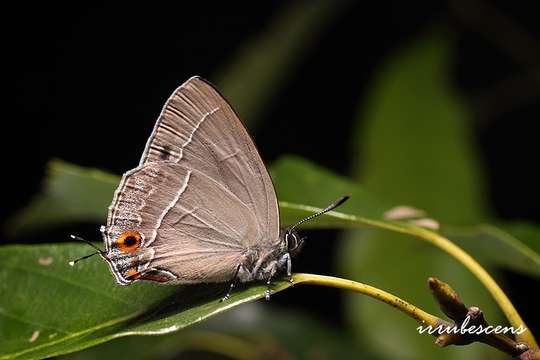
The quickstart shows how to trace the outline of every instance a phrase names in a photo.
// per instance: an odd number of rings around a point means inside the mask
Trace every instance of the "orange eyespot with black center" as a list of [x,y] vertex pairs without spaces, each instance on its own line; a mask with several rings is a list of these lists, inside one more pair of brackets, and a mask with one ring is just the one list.
[[116,239],[116,244],[119,250],[124,253],[134,252],[139,248],[141,244],[141,240],[142,236],[138,231],[125,231]]

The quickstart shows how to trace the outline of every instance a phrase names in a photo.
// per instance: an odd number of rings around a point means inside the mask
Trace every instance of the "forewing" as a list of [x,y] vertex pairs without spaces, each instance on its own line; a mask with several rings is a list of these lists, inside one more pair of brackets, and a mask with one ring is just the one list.
[[255,215],[261,231],[260,241],[276,242],[279,237],[279,210],[273,184],[253,142],[239,119],[225,99],[208,83],[197,77],[193,77],[177,89],[165,104],[141,159],[141,164],[165,161],[177,162],[187,169],[195,169],[213,179],[238,197]]

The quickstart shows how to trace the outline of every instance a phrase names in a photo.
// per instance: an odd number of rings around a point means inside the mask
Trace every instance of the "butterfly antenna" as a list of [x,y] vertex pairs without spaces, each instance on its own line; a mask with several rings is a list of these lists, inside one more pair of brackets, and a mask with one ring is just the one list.
[[291,232],[295,229],[295,228],[307,221],[311,220],[314,218],[324,214],[336,208],[341,205],[350,198],[348,197],[350,196],[343,196],[322,210],[303,219],[298,222],[292,226],[286,231]]
[[87,240],[75,235],[70,235],[71,238],[80,241],[84,242],[89,245],[97,251],[93,253],[79,258],[71,261],[69,263],[70,266],[73,266],[78,262],[98,254],[103,254],[103,251],[96,246],[94,244]]

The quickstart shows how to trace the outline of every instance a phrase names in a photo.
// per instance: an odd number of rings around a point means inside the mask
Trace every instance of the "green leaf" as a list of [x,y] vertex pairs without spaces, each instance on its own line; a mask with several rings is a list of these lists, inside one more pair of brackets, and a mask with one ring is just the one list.
[[164,359],[182,357],[189,358],[190,353],[184,353],[190,351],[204,352],[223,356],[227,359],[248,360],[256,358],[258,353],[257,344],[239,337],[229,335],[225,333],[212,332],[208,331],[187,330],[178,333],[168,334],[161,336],[132,336],[119,338],[92,348],[61,356],[57,359],[83,360],[90,359],[132,359],[143,360]]
[[66,355],[61,359],[80,360],[104,358],[130,358],[144,360],[171,358],[171,354],[188,356],[180,352],[195,350],[221,354],[236,359],[248,359],[284,357],[298,359],[312,359],[316,353],[317,359],[358,359],[358,354],[362,354],[362,359],[372,358],[363,348],[355,344],[350,334],[329,324],[324,323],[299,312],[270,306],[263,301],[244,305],[200,323],[180,333],[156,337],[151,336],[141,337],[126,337],[73,354]]
[[[381,218],[383,213],[390,207],[380,200],[369,194],[361,187],[350,180],[332,173],[332,172],[306,160],[295,156],[283,156],[271,166],[272,177],[282,209],[281,217],[284,224],[291,224],[306,216],[306,212],[301,212],[285,205],[289,203],[304,204],[323,208],[342,196],[349,195],[350,199],[339,208],[339,212],[359,214],[368,217]],[[350,222],[343,222],[334,217],[320,217],[304,224],[304,228],[313,228],[346,227],[351,226]]]
[[[355,168],[356,177],[361,180],[368,192],[376,195],[395,205],[407,205],[426,210],[429,216],[444,224],[467,225],[486,219],[481,169],[472,144],[469,113],[451,87],[448,75],[452,44],[447,36],[438,34],[420,39],[392,56],[376,77],[368,98],[362,109],[357,130],[353,132]],[[346,277],[370,282],[402,296],[416,305],[433,313],[438,313],[429,294],[425,292],[425,278],[435,276],[448,282],[470,303],[481,306],[492,322],[500,322],[496,305],[486,291],[470,273],[446,254],[415,239],[389,233],[352,232],[347,235],[341,251],[340,264]],[[441,352],[430,340],[411,331],[411,324],[397,313],[381,311],[380,304],[349,295],[347,301],[349,316],[359,338],[367,338],[383,355],[416,358],[474,358],[495,356],[488,347],[473,346]]]
[[114,191],[121,177],[96,169],[82,167],[56,159],[48,163],[42,192],[25,208],[15,215],[7,224],[8,231],[12,234],[21,234],[59,225],[75,222],[87,222],[104,223],[107,215],[107,208],[111,202]]
[[[43,358],[71,352],[127,335],[153,335],[173,332],[244,303],[264,297],[266,286],[253,286],[234,292],[227,302],[217,300],[224,294],[227,285],[167,286],[144,282],[125,287],[116,285],[104,262],[97,257],[85,261],[72,268],[68,265],[68,261],[88,253],[88,248],[77,244],[20,246],[4,246],[0,248],[0,294],[0,359],[27,358]],[[273,289],[277,292],[291,286],[287,281],[274,283]]]
[[[481,263],[502,268],[510,269],[526,275],[540,277],[540,254],[527,244],[529,243],[533,246],[540,241],[540,228],[525,223],[517,224],[508,223],[499,225],[503,228],[509,230],[508,232],[494,226],[488,225],[481,225],[462,229],[450,228],[445,231],[449,238],[451,239],[471,254],[475,254],[475,256]],[[522,241],[511,235],[512,233],[516,234]]]
[[[498,224],[500,228],[505,230],[515,239],[519,239],[519,241],[523,243],[525,247],[538,256],[540,253],[540,226],[523,222],[512,222],[508,223],[504,223]],[[529,252],[528,251],[524,249],[525,252]]]

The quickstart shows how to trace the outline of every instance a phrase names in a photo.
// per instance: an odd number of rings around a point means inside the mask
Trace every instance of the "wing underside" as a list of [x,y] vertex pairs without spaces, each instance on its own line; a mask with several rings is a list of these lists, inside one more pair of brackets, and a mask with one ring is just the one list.
[[195,169],[218,182],[234,194],[254,213],[262,233],[260,237],[261,241],[276,242],[279,236],[279,210],[273,184],[266,168],[251,138],[229,104],[210,84],[197,77],[193,77],[177,89],[169,99],[163,109],[141,159],[141,164],[164,161],[176,162],[187,169]]

